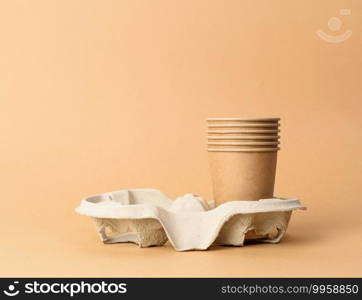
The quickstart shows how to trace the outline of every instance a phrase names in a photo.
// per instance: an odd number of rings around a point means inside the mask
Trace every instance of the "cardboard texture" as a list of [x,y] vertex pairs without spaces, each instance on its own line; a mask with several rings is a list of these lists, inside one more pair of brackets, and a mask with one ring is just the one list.
[[[270,243],[278,243],[285,234],[292,211],[298,209],[305,209],[297,199],[265,199],[257,201],[241,201],[229,202],[214,208],[212,203],[208,204],[200,197],[190,194],[178,198],[174,201],[157,190],[124,190],[90,196],[82,200],[80,206],[75,210],[80,214],[92,217],[95,221],[96,227],[101,239],[105,243],[114,243],[131,242],[137,244],[141,247],[163,246],[168,240],[176,251],[197,250],[206,250],[212,245],[222,245],[243,246],[246,234],[252,230],[262,237],[277,231],[277,235],[257,240],[261,242]],[[109,236],[109,231],[115,235]]]
[[237,201],[246,200],[250,201],[273,197],[275,176],[277,157],[277,152],[229,152],[225,151],[221,152],[212,152],[208,152],[213,191],[214,199],[217,205],[230,201]]

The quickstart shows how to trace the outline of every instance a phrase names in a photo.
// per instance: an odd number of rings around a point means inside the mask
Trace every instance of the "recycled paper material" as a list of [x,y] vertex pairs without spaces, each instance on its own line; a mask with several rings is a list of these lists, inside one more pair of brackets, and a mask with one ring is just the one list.
[[197,250],[207,250],[212,244],[223,245],[243,246],[246,232],[254,230],[256,234],[264,236],[277,231],[276,236],[258,240],[261,242],[278,243],[285,233],[292,211],[298,209],[305,209],[297,199],[283,199],[275,198],[256,201],[231,201],[214,208],[212,203],[206,203],[202,198],[192,194],[188,194],[173,200],[157,190],[124,190],[89,196],[82,200],[80,206],[75,210],[80,214],[92,217],[96,224],[97,231],[104,243],[133,242],[141,247],[160,246],[169,241],[176,251]]
[[252,149],[251,152],[216,151],[211,153],[209,149],[208,154],[214,199],[218,205],[224,203],[231,201],[238,201],[242,200],[251,201],[267,198],[273,198],[277,159],[277,151],[265,152],[256,152]]

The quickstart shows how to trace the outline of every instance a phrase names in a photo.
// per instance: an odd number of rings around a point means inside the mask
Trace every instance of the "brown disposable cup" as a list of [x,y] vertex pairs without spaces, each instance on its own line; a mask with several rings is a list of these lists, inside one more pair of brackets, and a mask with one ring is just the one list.
[[[234,149],[224,150],[217,149],[211,150],[209,147],[208,151],[212,182],[214,199],[217,206],[223,203],[231,201],[254,201],[266,198],[273,198],[277,158],[277,152],[278,148],[264,148],[257,152],[259,148],[238,150]],[[268,236],[257,235],[254,229],[246,233],[245,239],[252,240],[265,238]]]
[[[273,198],[276,169],[279,138],[279,118],[211,118],[207,119],[208,129],[208,153],[213,189],[214,198],[216,205],[231,201],[256,201],[265,198]],[[246,234],[246,239],[250,239],[265,238],[262,236],[258,236],[253,229]],[[218,142],[222,144],[214,144]]]
[[253,201],[265,198],[273,197],[275,176],[277,157],[277,148],[273,148],[274,150],[261,151],[257,152],[253,149],[238,151],[212,151],[208,150],[209,161],[213,188],[214,199],[217,205],[231,201]]

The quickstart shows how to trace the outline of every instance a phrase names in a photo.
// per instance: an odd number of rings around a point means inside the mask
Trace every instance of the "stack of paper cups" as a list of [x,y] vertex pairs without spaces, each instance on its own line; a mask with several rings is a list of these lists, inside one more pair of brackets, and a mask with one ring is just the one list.
[[208,127],[207,136],[208,140],[207,142],[214,197],[216,204],[217,205],[230,201],[238,201],[243,200],[250,201],[273,197],[277,158],[277,152],[279,149],[279,118],[211,118],[207,120]]

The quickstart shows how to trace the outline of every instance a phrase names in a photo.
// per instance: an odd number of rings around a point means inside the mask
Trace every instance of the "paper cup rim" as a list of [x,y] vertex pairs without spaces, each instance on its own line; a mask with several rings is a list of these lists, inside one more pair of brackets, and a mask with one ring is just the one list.
[[265,129],[259,130],[259,129],[241,130],[229,130],[225,129],[227,130],[207,130],[207,133],[210,134],[224,134],[241,133],[241,134],[248,133],[277,133],[281,131],[279,129],[263,130]]
[[276,117],[259,118],[253,117],[241,117],[237,118],[208,118],[205,120],[210,121],[243,121],[266,122],[276,122],[280,121],[280,118]]
[[279,128],[281,124],[277,123],[262,124],[260,123],[255,124],[249,123],[231,124],[225,124],[221,123],[219,124],[208,124],[207,127],[209,128],[228,127],[232,128],[245,127],[251,127],[264,128],[262,127],[269,128]]
[[232,148],[223,148],[225,149],[219,148],[207,148],[207,151],[210,152],[276,152],[280,150],[280,147],[276,147],[278,148],[246,148],[242,149]]
[[208,134],[207,139],[212,140],[246,140],[250,139],[267,140],[278,140],[280,139],[280,135],[255,135],[257,136],[249,135],[239,135],[221,136],[219,135],[215,136],[209,135]]
[[253,145],[257,146],[270,145],[277,145],[281,143],[278,141],[271,141],[269,142],[207,142],[207,145],[220,146],[246,146]]

